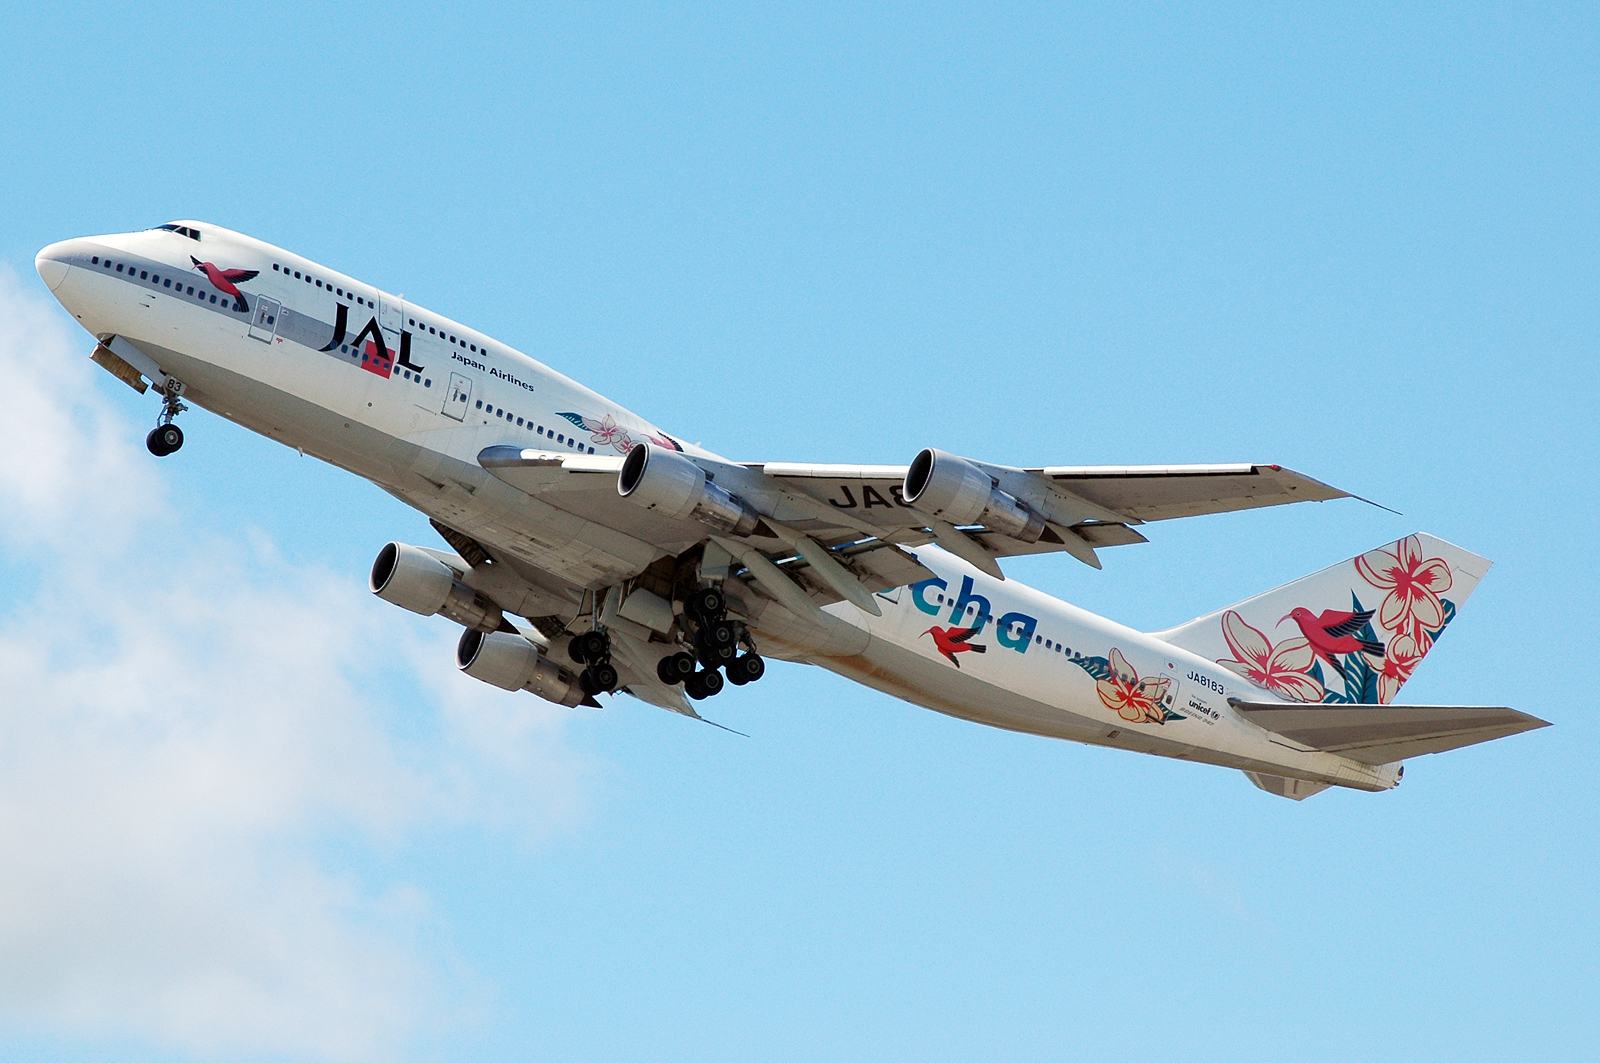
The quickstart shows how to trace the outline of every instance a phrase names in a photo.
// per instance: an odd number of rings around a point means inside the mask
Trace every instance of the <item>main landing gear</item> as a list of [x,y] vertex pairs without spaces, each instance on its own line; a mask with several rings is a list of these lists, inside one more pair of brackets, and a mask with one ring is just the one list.
[[[658,665],[658,678],[668,685],[682,683],[688,696],[696,701],[718,694],[724,687],[724,678],[735,685],[743,685],[761,678],[765,670],[764,660],[755,653],[753,643],[726,619],[726,598],[716,588],[704,588],[694,592],[685,602],[685,612],[696,624],[695,653],[681,652],[661,659]],[[738,653],[741,643],[748,652]]]
[[609,636],[601,630],[592,630],[573,637],[568,648],[569,655],[574,662],[586,665],[579,677],[579,688],[587,695],[592,696],[614,690],[619,680],[619,675],[610,658],[611,646]]
[[147,435],[146,444],[149,452],[158,457],[164,457],[177,451],[183,445],[184,437],[182,430],[173,422],[178,415],[189,407],[180,400],[184,390],[183,382],[168,377],[163,394],[163,409],[156,428]]

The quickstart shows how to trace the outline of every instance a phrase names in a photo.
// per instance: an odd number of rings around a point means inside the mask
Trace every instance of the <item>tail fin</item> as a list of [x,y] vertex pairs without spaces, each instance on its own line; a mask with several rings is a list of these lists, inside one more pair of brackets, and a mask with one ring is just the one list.
[[1419,533],[1169,630],[1155,637],[1214,660],[1276,696],[1300,702],[1389,703],[1454,617],[1492,562],[1434,537]]

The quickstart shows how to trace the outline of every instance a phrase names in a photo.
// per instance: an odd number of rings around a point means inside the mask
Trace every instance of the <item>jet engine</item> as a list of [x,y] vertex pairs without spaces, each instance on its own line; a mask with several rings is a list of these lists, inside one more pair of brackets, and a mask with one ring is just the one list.
[[469,676],[508,691],[527,690],[546,700],[569,707],[585,704],[586,697],[575,680],[569,678],[523,636],[505,633],[485,633],[479,630],[469,629],[463,633],[456,650],[456,665]]
[[420,548],[392,541],[382,548],[373,565],[369,582],[372,591],[386,601],[425,616],[440,614],[470,629],[486,632],[498,630],[503,622],[501,609],[482,594],[459,582],[450,567]]
[[638,443],[628,454],[619,473],[618,494],[640,505],[674,519],[694,518],[723,533],[747,537],[762,527],[761,516],[741,499],[710,481],[701,467],[681,454],[645,443]]
[[909,467],[903,486],[903,496],[906,502],[921,511],[956,525],[982,525],[999,533],[1026,543],[1036,543],[1046,531],[1045,521],[1024,502],[1000,490],[992,478],[974,464],[960,457],[932,448],[927,448],[918,453]]

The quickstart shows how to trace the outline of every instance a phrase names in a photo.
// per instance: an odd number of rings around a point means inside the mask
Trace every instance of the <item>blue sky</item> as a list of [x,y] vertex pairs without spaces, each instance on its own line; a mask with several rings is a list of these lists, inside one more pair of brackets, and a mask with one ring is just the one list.
[[[470,6],[12,8],[1,69],[0,353],[10,385],[0,540],[0,1057],[31,1060],[970,1059],[1593,1058],[1600,1053],[1594,676],[1596,569],[1597,17],[1591,5],[1376,7],[892,7]],[[706,707],[747,740],[623,699],[601,712],[557,710],[456,675],[449,630],[371,600],[365,570],[387,539],[433,543],[425,521],[373,487],[197,412],[183,453],[158,464],[141,447],[157,409],[100,371],[31,268],[46,242],[197,217],[264,237],[487,331],[683,435],[737,459],[902,463],[927,444],[1005,464],[1277,461],[1405,513],[1344,502],[1159,525],[1096,572],[1057,557],[1008,564],[1012,575],[1146,630],[1173,624],[1420,529],[1497,561],[1403,700],[1514,705],[1556,722],[1544,731],[1412,763],[1398,791],[1278,801],[1226,771],[1012,735],[945,718],[794,665]]]

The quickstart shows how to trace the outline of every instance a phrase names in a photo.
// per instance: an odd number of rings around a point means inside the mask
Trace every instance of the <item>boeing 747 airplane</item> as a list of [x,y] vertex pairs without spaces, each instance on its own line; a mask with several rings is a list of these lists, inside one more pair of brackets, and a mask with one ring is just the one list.
[[1098,569],[1098,550],[1146,541],[1140,528],[1157,521],[1350,495],[1276,464],[1015,468],[925,448],[905,466],[732,461],[688,443],[488,335],[288,251],[204,222],[180,221],[139,232],[66,240],[41,250],[35,266],[54,296],[96,341],[91,357],[124,383],[162,402],[147,448],[164,457],[184,443],[176,418],[193,404],[370,480],[426,515],[448,549],[389,542],[377,552],[370,588],[391,604],[462,625],[456,665],[472,678],[572,707],[618,691],[693,718],[696,702],[763,677],[766,658],[814,664],[923,707],[995,727],[1241,769],[1261,790],[1298,800],[1333,785],[1377,792],[1397,785],[1406,760],[1547,725],[1513,708],[1391,704],[1488,569],[1488,560],[1421,533],[1165,631],[1141,633],[1005,579],[1002,558],[1057,551]]

